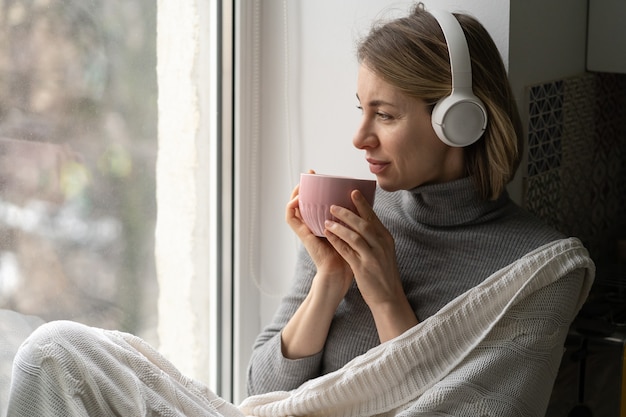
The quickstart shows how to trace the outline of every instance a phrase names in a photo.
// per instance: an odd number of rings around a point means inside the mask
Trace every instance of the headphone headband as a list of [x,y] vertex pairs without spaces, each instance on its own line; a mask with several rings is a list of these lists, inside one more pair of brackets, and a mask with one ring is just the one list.
[[437,20],[443,32],[448,47],[452,78],[452,88],[472,88],[471,60],[467,43],[464,33],[458,21],[453,14],[439,10],[434,10],[430,12]]

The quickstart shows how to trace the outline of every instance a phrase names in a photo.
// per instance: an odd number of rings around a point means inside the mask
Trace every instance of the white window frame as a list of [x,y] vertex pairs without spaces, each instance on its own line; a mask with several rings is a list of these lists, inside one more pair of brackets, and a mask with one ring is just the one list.
[[186,375],[207,383],[210,388],[229,401],[240,402],[245,396],[245,370],[254,338],[259,330],[257,289],[237,283],[255,268],[256,238],[254,231],[258,224],[257,180],[259,176],[257,149],[259,138],[259,47],[260,1],[222,0],[162,0],[159,4],[158,21],[159,153],[157,164],[157,203],[156,252],[159,287],[159,350]]

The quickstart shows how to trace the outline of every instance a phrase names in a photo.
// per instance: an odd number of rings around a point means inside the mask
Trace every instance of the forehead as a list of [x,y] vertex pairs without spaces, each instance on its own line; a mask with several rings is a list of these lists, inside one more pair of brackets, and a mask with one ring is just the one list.
[[389,96],[397,96],[401,95],[399,90],[395,87],[387,82],[366,66],[362,64],[359,68],[357,82],[357,94],[360,98],[364,98],[361,95],[382,94]]
[[424,103],[422,100],[409,96],[396,87],[386,81],[365,65],[360,65],[357,80],[357,99],[363,104],[379,104],[383,103],[401,107],[412,106]]

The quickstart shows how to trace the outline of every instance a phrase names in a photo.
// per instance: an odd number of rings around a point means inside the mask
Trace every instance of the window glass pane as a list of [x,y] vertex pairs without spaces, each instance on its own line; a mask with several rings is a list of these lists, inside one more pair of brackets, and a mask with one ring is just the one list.
[[70,319],[97,326],[131,331],[154,343],[157,294],[154,259],[156,125],[156,2],[152,0],[0,0],[0,307],[39,316],[46,320]]

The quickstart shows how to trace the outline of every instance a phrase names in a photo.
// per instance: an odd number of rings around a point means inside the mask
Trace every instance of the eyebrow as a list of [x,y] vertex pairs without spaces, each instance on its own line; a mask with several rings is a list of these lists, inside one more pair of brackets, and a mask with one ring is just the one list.
[[[398,107],[394,104],[383,100],[377,99],[378,100],[373,100],[366,104],[370,107],[378,107],[382,105],[385,105],[393,107]],[[357,100],[358,100],[360,104],[361,102],[357,92],[356,96]]]

